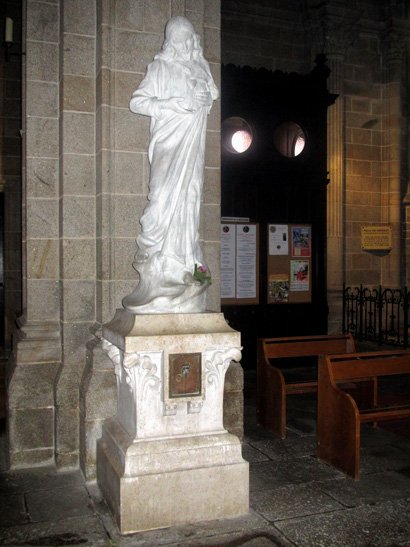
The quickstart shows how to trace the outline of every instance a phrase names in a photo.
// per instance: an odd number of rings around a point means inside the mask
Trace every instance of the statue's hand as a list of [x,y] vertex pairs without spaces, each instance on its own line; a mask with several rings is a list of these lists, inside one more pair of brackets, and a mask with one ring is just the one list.
[[158,105],[161,110],[171,110],[177,113],[188,113],[192,111],[183,107],[181,103],[185,100],[181,97],[172,97],[172,98],[160,100],[158,101]]
[[201,106],[206,107],[211,106],[213,102],[212,96],[211,96],[210,92],[206,91],[199,91],[195,93],[194,97],[197,103],[198,102]]

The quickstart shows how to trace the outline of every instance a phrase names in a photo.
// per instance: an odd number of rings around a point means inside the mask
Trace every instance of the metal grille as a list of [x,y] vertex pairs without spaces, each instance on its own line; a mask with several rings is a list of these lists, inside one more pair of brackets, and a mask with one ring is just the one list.
[[353,288],[343,286],[343,333],[352,333],[356,339],[376,342],[381,345],[386,344],[407,348],[409,341],[408,329],[409,321],[409,303],[410,299],[407,287],[400,289],[384,288],[380,287],[371,289],[363,286]]

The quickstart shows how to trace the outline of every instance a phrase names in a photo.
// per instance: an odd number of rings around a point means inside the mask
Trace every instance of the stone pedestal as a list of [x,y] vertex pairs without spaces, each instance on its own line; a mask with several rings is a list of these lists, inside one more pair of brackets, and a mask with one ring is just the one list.
[[229,327],[221,313],[152,315],[134,315],[124,310],[118,310],[112,322],[103,328],[104,347],[114,363],[118,389],[117,415],[104,422],[102,436],[97,445],[97,478],[99,486],[115,517],[121,534],[214,519],[234,517],[248,512],[249,488],[249,464],[242,459],[240,439],[223,429],[223,395],[225,374],[230,362],[240,360],[240,334]]

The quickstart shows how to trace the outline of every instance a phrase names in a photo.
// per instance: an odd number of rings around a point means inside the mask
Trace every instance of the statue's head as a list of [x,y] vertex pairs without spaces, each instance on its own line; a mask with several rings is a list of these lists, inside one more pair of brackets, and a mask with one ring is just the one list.
[[180,16],[172,18],[167,22],[165,30],[165,40],[162,49],[165,53],[173,58],[177,58],[184,61],[189,61],[192,59],[196,59],[202,53],[202,49],[200,45],[200,38],[190,21],[184,17]]

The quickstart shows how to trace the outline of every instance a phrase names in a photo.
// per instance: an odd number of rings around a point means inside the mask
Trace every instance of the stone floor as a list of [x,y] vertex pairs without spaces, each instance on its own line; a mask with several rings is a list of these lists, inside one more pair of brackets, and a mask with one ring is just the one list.
[[250,462],[250,513],[242,517],[175,527],[125,536],[120,535],[96,484],[86,484],[79,471],[56,473],[53,467],[10,472],[4,471],[4,430],[0,438],[2,442],[0,484],[0,546],[61,546],[78,545],[101,546],[230,546],[262,547],[275,546],[410,546],[410,431],[403,426],[402,431],[407,437],[399,436],[387,430],[366,426],[362,427],[361,460],[361,478],[357,483],[318,461],[315,456],[316,406],[314,395],[292,396],[288,404],[288,436],[284,441],[257,426],[255,416],[255,377],[247,373],[245,395],[245,436],[242,455]]

